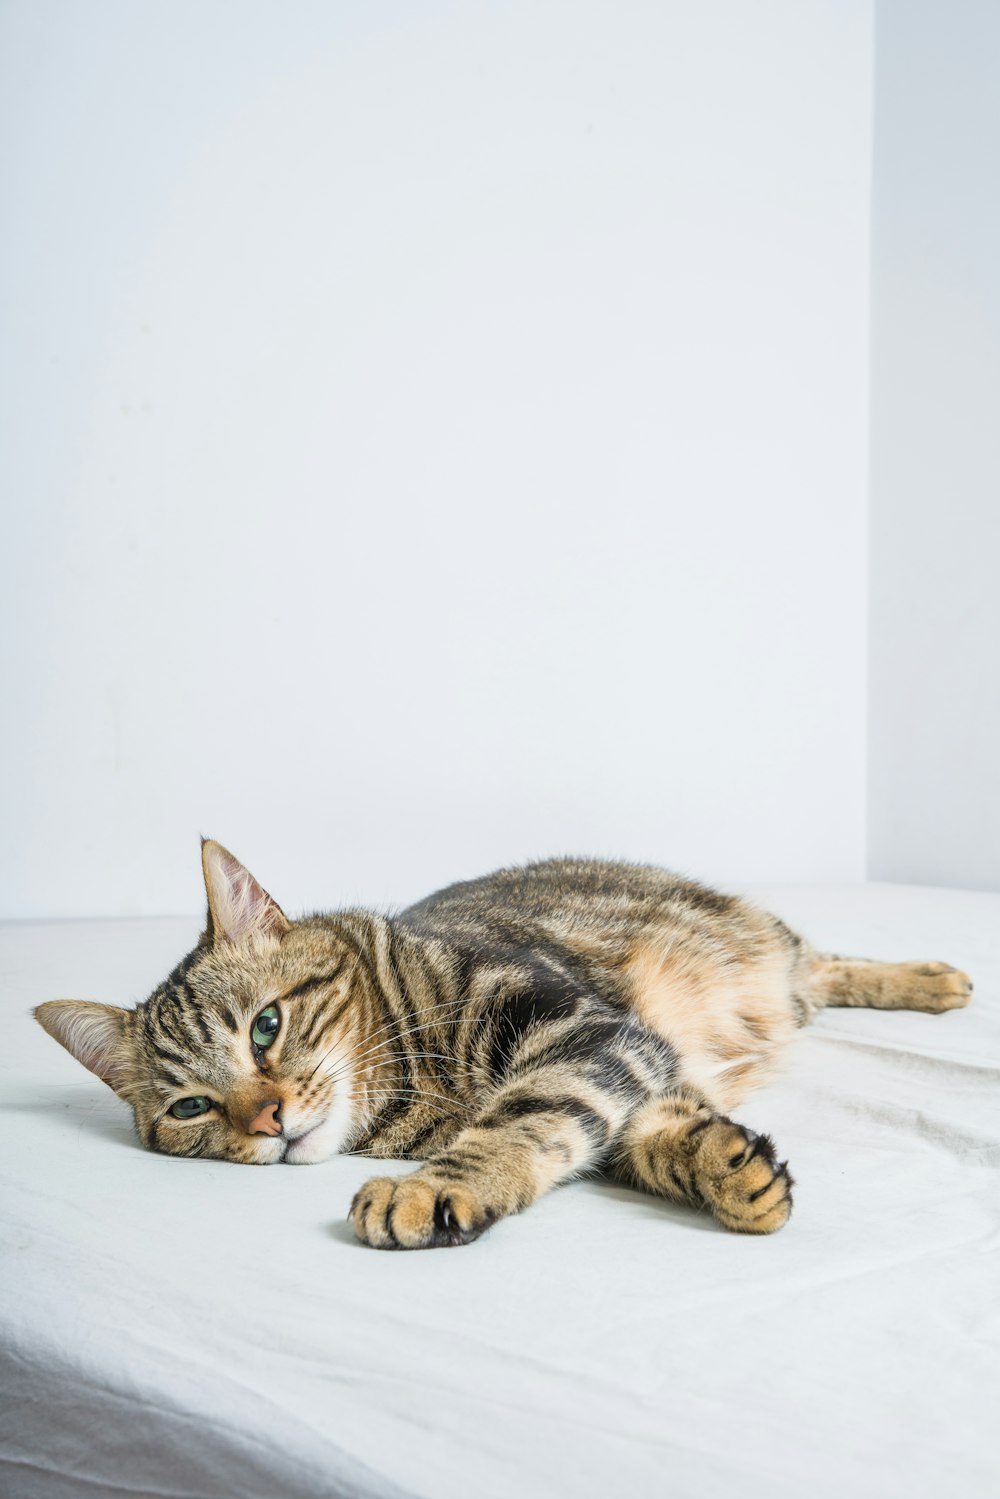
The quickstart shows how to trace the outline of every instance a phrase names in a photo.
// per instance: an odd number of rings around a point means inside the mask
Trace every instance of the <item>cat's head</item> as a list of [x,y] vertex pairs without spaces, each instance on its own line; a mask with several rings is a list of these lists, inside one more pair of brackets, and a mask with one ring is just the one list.
[[44,1029],[131,1105],[140,1139],[151,1149],[174,1155],[201,1156],[254,1164],[305,1163],[323,1159],[344,1147],[357,1128],[359,1082],[352,1059],[358,1047],[354,952],[338,937],[335,924],[320,917],[292,923],[247,870],[218,843],[206,840],[201,851],[209,907],[207,927],[196,947],[146,1001],[132,1010],[86,1001],[60,1000],[40,1005],[34,1014]]

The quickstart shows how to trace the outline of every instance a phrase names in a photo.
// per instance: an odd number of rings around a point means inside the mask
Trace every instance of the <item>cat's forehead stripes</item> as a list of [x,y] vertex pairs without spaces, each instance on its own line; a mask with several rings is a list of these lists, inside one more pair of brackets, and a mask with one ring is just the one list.
[[281,993],[274,997],[282,1001],[290,1002],[316,992],[334,984],[344,973],[347,962],[346,954],[340,960],[332,964],[323,972],[308,976],[296,982],[293,986]]
[[139,1007],[144,1038],[155,1053],[176,1063],[197,1053],[202,1053],[219,1042],[221,1016],[215,1007],[199,1003],[189,987],[186,992],[164,986]]

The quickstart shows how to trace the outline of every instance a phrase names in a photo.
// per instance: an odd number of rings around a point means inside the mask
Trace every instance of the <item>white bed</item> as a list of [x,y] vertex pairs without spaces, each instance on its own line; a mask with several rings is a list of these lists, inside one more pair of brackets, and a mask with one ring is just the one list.
[[4,1070],[0,1306],[0,1492],[15,1499],[150,1495],[205,1499],[328,1499],[332,1496],[669,1496],[673,1499],[997,1496],[1000,1486],[1000,896],[890,886],[760,889],[750,892],[826,948],[875,957],[942,958],[970,970],[977,984],[971,1008],[939,1016],[830,1010],[801,1039],[783,1079],[738,1112],[773,1135],[799,1183],[790,1226],[769,1240],[733,1237],[696,1214],[596,1181],[564,1188],[465,1249],[386,1255],[358,1247],[344,1217],[354,1189],[378,1166],[348,1156],[313,1168],[254,1170],[151,1156],[137,1146],[127,1109],[28,1019],[28,1006],[53,996],[140,1000],[194,940],[195,920],[15,924],[0,928]]

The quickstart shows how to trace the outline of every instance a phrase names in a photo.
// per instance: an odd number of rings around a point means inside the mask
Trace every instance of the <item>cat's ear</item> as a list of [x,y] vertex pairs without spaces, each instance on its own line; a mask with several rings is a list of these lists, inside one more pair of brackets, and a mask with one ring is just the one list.
[[202,840],[202,860],[208,903],[208,924],[205,936],[210,943],[228,942],[241,943],[258,937],[279,936],[289,928],[289,923],[277,904],[240,862],[221,845],[213,840]]
[[117,1091],[127,1079],[129,1050],[125,1038],[126,1010],[100,1003],[87,1001],[60,1000],[43,1003],[34,1010],[34,1016],[46,1031],[88,1069]]

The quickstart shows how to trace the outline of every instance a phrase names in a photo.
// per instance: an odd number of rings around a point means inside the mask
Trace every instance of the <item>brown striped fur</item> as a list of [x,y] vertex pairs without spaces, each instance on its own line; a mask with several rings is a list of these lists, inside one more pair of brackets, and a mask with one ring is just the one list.
[[[791,1209],[791,1178],[768,1140],[727,1117],[776,1067],[797,1029],[827,1004],[944,1011],[969,1002],[968,977],[942,963],[888,964],[820,955],[776,918],[750,904],[657,869],[575,859],[546,861],[450,887],[393,918],[357,910],[290,921],[244,867],[216,842],[202,846],[209,921],[198,945],[144,1003],[131,1010],[79,1001],[51,1001],[34,1012],[44,1028],[131,1104],[140,1136],[151,1150],[254,1164],[309,1163],[339,1151],[425,1162],[412,1176],[373,1178],[356,1196],[350,1213],[359,1239],[382,1249],[462,1244],[574,1174],[601,1169],[652,1192],[711,1211],[728,1229],[765,1234],[783,1226]],[[264,1010],[279,1020],[273,1039],[254,1040]],[[204,1113],[177,1119],[171,1109],[193,1098]]]

